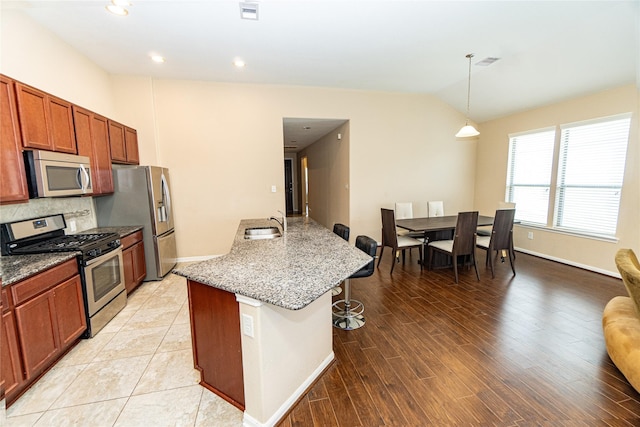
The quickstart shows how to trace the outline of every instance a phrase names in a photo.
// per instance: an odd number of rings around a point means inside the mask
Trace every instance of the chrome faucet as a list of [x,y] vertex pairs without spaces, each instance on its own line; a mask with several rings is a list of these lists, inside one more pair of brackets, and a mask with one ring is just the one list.
[[281,219],[277,219],[279,218],[273,216],[269,218],[269,220],[273,220],[277,222],[281,227],[283,232],[286,232],[287,230],[287,221],[286,216],[282,211],[278,210],[278,212],[282,215]]

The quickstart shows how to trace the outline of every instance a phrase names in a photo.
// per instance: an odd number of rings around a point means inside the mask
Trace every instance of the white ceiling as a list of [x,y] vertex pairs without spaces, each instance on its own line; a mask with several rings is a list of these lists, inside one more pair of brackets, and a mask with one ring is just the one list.
[[[2,0],[2,9],[20,9],[110,73],[152,76],[159,78],[208,80],[226,82],[297,85],[432,94],[463,113],[466,109],[468,63],[465,54],[475,53],[474,63],[489,56],[500,57],[499,61],[488,67],[472,66],[470,119],[480,122],[578,96],[636,82],[639,45],[640,1],[543,1],[263,0],[259,2],[259,21],[241,20],[239,2],[223,0],[131,0],[128,17],[118,17],[105,11],[107,0],[61,1],[18,1]],[[153,52],[166,56],[165,64],[152,64],[148,55]],[[236,69],[231,63],[238,56],[247,62],[245,69]]]

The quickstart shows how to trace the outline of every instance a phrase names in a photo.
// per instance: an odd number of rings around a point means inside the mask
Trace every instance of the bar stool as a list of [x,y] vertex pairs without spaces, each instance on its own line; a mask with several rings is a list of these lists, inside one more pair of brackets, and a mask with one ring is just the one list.
[[[350,229],[349,227],[345,225],[340,223],[336,223],[333,228],[333,232],[348,242],[349,241]],[[332,289],[332,296],[338,295],[342,292],[342,288],[339,286],[337,286]]]
[[[351,292],[350,279],[372,276],[375,266],[374,259],[372,261],[345,280],[345,299],[334,302],[332,306],[333,315],[332,316],[332,322],[334,327],[344,330],[353,330],[362,327],[365,323],[365,319],[363,315],[364,310],[364,306],[362,302],[357,300],[351,299]],[[377,249],[377,242],[373,239],[367,236],[358,236],[356,240],[355,246],[369,255],[373,258],[375,258]]]

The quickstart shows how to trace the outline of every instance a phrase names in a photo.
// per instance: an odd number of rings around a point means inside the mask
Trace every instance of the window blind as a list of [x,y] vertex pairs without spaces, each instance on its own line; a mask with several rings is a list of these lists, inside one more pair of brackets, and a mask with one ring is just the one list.
[[630,117],[626,116],[595,123],[562,127],[558,169],[554,226],[567,230],[607,236],[615,236],[625,165],[627,146],[629,137]]
[[523,222],[543,225],[547,225],[547,221],[549,205],[549,197],[555,138],[555,129],[546,130],[512,136],[510,138],[506,193],[505,200],[516,203],[516,219]]

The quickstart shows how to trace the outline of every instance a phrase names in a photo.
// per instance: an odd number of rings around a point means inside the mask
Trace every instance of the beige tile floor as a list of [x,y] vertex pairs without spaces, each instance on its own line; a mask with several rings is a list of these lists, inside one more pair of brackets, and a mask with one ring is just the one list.
[[0,425],[13,426],[218,426],[242,426],[242,412],[199,385],[199,374],[193,367],[186,283],[184,278],[170,274],[161,282],[145,282],[130,296],[126,307],[101,331],[92,339],[83,340],[64,357],[38,382],[9,408],[0,413]]

